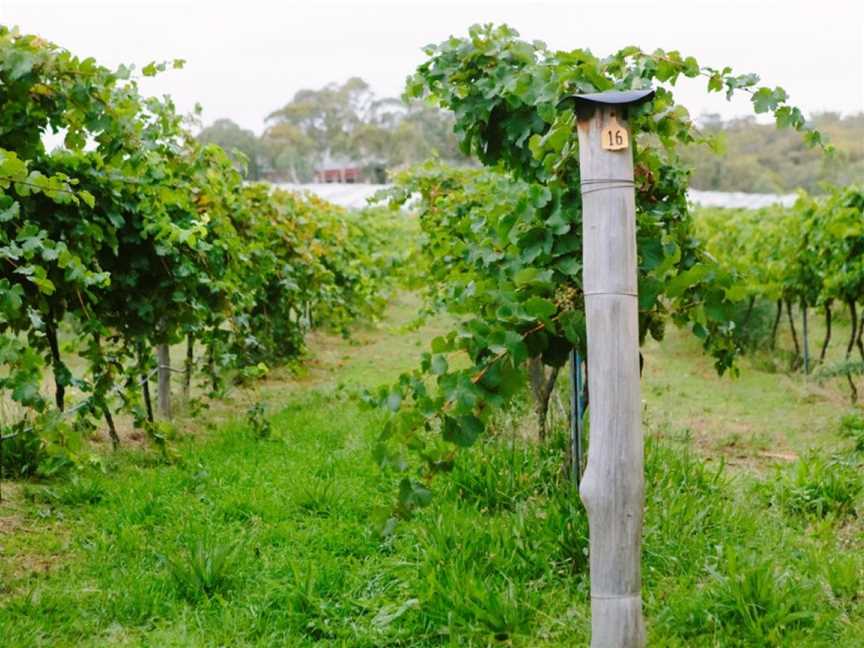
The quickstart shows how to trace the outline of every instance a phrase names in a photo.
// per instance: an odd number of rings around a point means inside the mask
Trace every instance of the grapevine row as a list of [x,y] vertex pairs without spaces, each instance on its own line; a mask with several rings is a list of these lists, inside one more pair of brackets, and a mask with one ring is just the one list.
[[698,230],[712,255],[726,267],[740,274],[741,281],[737,296],[748,299],[751,306],[759,299],[776,302],[776,311],[770,345],[775,347],[778,328],[785,312],[789,323],[794,347],[793,364],[800,365],[806,340],[800,341],[792,306],[797,306],[803,315],[812,310],[821,310],[825,319],[825,336],[818,348],[815,365],[825,363],[832,332],[833,313],[838,305],[847,309],[851,326],[843,361],[826,372],[846,376],[854,401],[858,394],[851,374],[861,371],[851,360],[857,347],[860,362],[864,362],[864,320],[861,316],[864,294],[864,187],[852,185],[834,189],[824,197],[814,198],[802,193],[792,208],[776,207],[753,211],[720,209],[702,211],[698,220]]
[[[316,322],[339,329],[355,318],[372,316],[382,305],[381,290],[392,258],[383,252],[390,227],[374,215],[353,215],[317,199],[245,184],[228,155],[218,147],[198,144],[169,99],[142,96],[133,67],[110,70],[40,39],[0,26],[0,360],[5,368],[0,378],[2,398],[16,402],[20,416],[7,427],[19,435],[6,444],[6,457],[18,452],[37,459],[17,462],[19,471],[51,473],[81,459],[81,441],[104,418],[116,445],[113,413],[127,411],[158,439],[146,377],[155,368],[154,347],[187,340],[186,387],[191,382],[196,347],[203,350],[203,370],[213,392],[220,392],[226,371],[288,362],[302,355],[306,331]],[[42,375],[47,368],[53,375],[53,399],[42,393]],[[183,62],[146,65],[141,72],[147,77]],[[69,360],[73,353],[84,361],[84,368],[73,373]],[[81,402],[65,416],[73,390]],[[46,142],[63,140],[53,148]]]

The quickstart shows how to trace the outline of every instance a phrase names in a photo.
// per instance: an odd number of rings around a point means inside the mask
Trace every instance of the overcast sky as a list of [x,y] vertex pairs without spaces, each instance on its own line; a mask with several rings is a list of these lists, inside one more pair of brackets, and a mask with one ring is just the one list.
[[[187,59],[187,67],[145,82],[144,91],[154,94],[170,93],[184,113],[200,102],[207,122],[226,116],[260,133],[267,114],[287,102],[297,90],[361,75],[379,95],[399,95],[406,77],[423,58],[421,46],[466,32],[476,22],[504,22],[518,29],[526,40],[540,39],[557,49],[585,47],[602,56],[630,43],[645,48],[677,49],[707,65],[759,73],[767,84],[783,86],[805,112],[832,110],[848,113],[864,111],[864,0],[727,0],[723,2],[699,0],[520,2],[402,0],[398,2],[261,0],[0,0],[0,23],[19,26],[23,32],[36,33],[82,56],[92,56],[107,66],[177,58]],[[680,89],[679,98],[695,115],[714,111],[729,116],[749,113],[749,104],[743,97],[727,105],[720,95],[707,95],[702,81]]]

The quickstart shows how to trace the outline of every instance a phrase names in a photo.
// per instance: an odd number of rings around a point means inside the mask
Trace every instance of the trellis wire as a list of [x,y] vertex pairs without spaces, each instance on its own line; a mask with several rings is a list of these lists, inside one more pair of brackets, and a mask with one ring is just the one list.
[[[2,481],[4,477],[3,458],[3,443],[23,433],[32,432],[34,427],[29,427],[7,435],[0,434],[0,502],[2,502]],[[184,371],[163,365],[159,365],[153,369],[142,379],[135,385],[138,387],[142,386],[145,382],[149,381],[156,372],[161,369],[182,373]],[[72,407],[61,412],[62,417],[68,416],[81,409],[91,402],[91,398],[88,397],[83,400]],[[119,385],[106,393],[106,397],[120,390],[123,386]]]

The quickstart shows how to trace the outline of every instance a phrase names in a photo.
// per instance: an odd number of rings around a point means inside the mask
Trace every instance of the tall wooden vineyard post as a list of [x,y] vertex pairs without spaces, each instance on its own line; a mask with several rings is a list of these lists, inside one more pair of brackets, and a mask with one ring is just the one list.
[[627,106],[650,98],[653,93],[646,91],[576,96],[583,212],[583,287],[586,307],[588,382],[590,396],[590,440],[586,470],[579,489],[588,514],[592,626],[591,648],[636,648],[646,645],[641,596],[641,540],[644,504],[644,463],[640,411],[636,230],[633,155],[627,124]]

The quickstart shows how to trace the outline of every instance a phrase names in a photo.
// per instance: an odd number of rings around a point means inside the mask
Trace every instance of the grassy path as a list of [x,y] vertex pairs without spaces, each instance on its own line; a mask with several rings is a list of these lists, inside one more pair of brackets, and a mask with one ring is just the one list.
[[730,464],[750,467],[763,463],[794,458],[811,448],[832,448],[838,445],[838,422],[843,414],[852,411],[843,379],[834,379],[822,385],[815,377],[804,378],[800,373],[788,374],[747,358],[741,360],[740,377],[718,377],[709,359],[701,355],[698,343],[683,332],[675,332],[661,344],[649,343],[645,352],[646,366],[643,382],[643,395],[649,415],[655,423],[680,433],[689,433],[706,456],[723,456]]
[[[236,645],[229,630],[213,634],[214,623],[236,628],[237,621],[226,622],[219,594],[250,587],[247,613],[254,618],[282,607],[265,594],[282,579],[315,581],[316,574],[303,569],[314,564],[338,580],[354,554],[368,552],[380,544],[368,517],[373,509],[391,502],[394,490],[380,479],[371,462],[369,441],[381,427],[376,413],[360,410],[348,395],[350,390],[393,377],[419,357],[421,340],[437,331],[433,323],[419,331],[406,330],[418,305],[407,295],[378,326],[357,331],[350,340],[319,333],[312,338],[313,357],[299,378],[279,369],[252,389],[233,391],[231,399],[215,403],[202,417],[179,419],[178,428],[186,431],[174,448],[179,459],[172,465],[134,443],[107,459],[103,470],[91,470],[82,478],[41,488],[7,483],[0,515],[0,631],[3,645],[72,645],[89,636],[91,644],[202,645]],[[273,438],[257,440],[241,417],[248,404],[260,400],[279,412],[271,418]],[[210,595],[203,612],[196,604]],[[270,633],[265,645],[283,635]],[[315,558],[322,551],[328,560]]]
[[[370,443],[381,427],[380,414],[359,408],[351,396],[354,388],[378,383],[413,365],[441,323],[415,331],[406,330],[417,305],[409,296],[392,308],[386,321],[347,340],[320,335],[313,340],[314,360],[298,380],[277,371],[254,390],[235,394],[234,401],[214,406],[204,419],[181,421],[175,461],[169,463],[142,447],[129,447],[71,482],[14,488],[11,500],[0,505],[0,640],[2,646],[488,646],[572,646],[585,644],[588,626],[585,520],[574,495],[561,481],[559,448],[540,449],[507,435],[465,455],[452,477],[439,482],[436,502],[386,540],[377,534],[377,523],[394,499],[395,481],[381,477],[371,460]],[[782,480],[776,488],[741,479],[729,480],[691,455],[679,440],[649,448],[645,562],[646,604],[652,646],[849,645],[864,634],[864,530],[848,509],[838,505],[825,518],[802,515]],[[811,437],[779,420],[776,407],[791,409],[789,421],[803,421],[813,407],[833,408],[830,393],[818,402],[790,396],[790,378],[767,374],[745,375],[738,382],[722,381],[709,374],[688,340],[673,334],[662,349],[650,348],[645,394],[651,426],[670,430],[670,437],[704,419],[696,434],[701,450],[727,452],[722,435],[740,434],[749,457],[759,456],[759,435],[797,450]],[[272,436],[258,439],[241,416],[249,402],[270,402]],[[855,491],[855,474],[833,481],[834,494]],[[760,408],[747,408],[755,392]],[[521,422],[517,410],[507,421]]]

